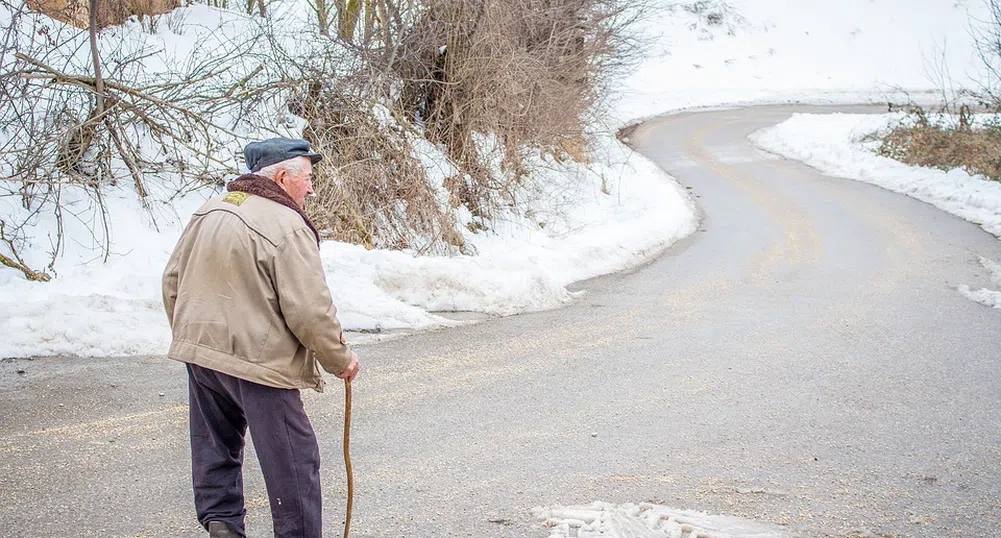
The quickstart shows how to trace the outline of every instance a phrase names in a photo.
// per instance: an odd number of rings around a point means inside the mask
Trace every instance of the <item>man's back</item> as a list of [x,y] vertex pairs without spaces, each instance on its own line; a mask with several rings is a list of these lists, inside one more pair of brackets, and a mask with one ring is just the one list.
[[209,201],[196,211],[173,253],[164,278],[164,300],[173,331],[173,341],[168,357],[195,364],[251,381],[280,388],[322,388],[322,377],[316,363],[307,352],[304,340],[319,339],[326,345],[316,347],[335,363],[347,363],[349,351],[339,341],[341,331],[323,274],[314,234],[296,212],[269,199],[240,192],[233,192]]

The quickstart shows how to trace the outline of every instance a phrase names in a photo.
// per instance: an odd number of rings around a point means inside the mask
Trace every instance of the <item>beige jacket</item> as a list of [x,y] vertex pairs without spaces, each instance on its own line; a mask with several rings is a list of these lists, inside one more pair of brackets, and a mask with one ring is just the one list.
[[343,341],[341,329],[325,278],[314,234],[298,213],[269,199],[235,191],[208,201],[194,214],[172,254],[163,277],[163,300],[174,338],[167,357],[180,361],[195,364],[260,384],[282,388],[311,388],[322,392],[324,383],[319,367],[338,375],[349,364],[351,353]]

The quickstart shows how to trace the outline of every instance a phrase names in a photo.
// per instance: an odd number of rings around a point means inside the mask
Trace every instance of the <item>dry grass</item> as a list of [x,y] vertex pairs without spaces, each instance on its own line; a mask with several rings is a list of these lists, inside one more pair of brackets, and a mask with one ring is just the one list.
[[1001,123],[974,127],[968,107],[960,111],[959,122],[953,125],[931,120],[923,110],[916,109],[911,112],[912,121],[896,127],[883,137],[876,153],[911,165],[947,170],[960,168],[972,174],[979,174],[996,181],[1001,181]]

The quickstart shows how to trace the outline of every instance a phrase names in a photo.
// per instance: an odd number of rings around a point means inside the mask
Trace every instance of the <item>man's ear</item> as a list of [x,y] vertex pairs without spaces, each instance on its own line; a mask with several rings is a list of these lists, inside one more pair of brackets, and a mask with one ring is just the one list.
[[274,182],[280,186],[284,187],[284,181],[287,174],[287,170],[283,169],[279,169],[276,173],[274,177]]

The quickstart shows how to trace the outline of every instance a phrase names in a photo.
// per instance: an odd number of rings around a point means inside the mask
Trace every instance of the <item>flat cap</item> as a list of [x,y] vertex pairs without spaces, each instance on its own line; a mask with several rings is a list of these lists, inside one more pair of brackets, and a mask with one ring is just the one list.
[[322,155],[311,151],[310,143],[304,139],[278,138],[273,138],[247,144],[244,149],[245,162],[251,173],[257,172],[266,167],[296,157],[307,157],[314,165],[322,159]]

